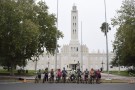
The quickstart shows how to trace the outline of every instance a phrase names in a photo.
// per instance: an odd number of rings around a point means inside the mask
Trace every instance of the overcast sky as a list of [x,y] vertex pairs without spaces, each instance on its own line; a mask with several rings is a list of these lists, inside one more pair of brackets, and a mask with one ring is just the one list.
[[[82,22],[82,36],[83,44],[86,44],[89,49],[89,52],[96,51],[99,49],[101,51],[106,51],[106,41],[104,34],[101,32],[100,27],[101,25],[105,20],[104,0],[58,0],[59,1],[58,16],[58,29],[63,32],[64,36],[64,38],[59,40],[58,42],[61,47],[65,44],[69,44],[71,37],[71,12],[72,6],[75,4],[77,6],[79,19],[79,38],[79,42],[81,42],[81,20]],[[122,6],[122,1],[124,0],[106,0],[107,14],[107,21],[110,25],[111,23],[111,18],[113,18],[116,14],[116,10],[120,9],[121,4]],[[49,12],[51,13],[55,13],[57,16],[57,0],[48,0],[44,0],[48,6],[49,8]],[[113,49],[112,45],[112,41],[114,41],[114,35],[116,31],[116,29],[111,26],[112,28],[112,29],[108,34],[108,46],[109,51],[112,51]]]

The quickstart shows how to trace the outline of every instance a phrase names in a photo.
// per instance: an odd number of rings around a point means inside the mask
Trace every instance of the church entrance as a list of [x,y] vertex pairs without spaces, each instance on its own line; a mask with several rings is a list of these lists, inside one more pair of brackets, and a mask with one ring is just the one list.
[[77,69],[77,64],[69,64],[71,71],[72,69],[75,70]]

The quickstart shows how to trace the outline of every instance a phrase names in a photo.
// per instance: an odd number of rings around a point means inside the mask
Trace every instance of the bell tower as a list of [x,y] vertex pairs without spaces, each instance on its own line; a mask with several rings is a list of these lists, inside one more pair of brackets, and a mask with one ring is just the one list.
[[76,6],[74,4],[71,11],[71,41],[78,41],[78,11]]

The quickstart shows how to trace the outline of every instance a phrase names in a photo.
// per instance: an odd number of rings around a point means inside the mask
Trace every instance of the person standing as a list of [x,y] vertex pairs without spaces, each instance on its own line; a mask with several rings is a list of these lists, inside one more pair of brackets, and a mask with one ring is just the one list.
[[94,84],[95,72],[93,68],[90,70],[90,83],[93,84]]
[[70,80],[71,82],[75,81],[76,77],[76,74],[75,70],[72,69],[70,73]]
[[42,81],[41,80],[41,71],[40,68],[37,74],[38,76],[38,82]]
[[99,69],[96,71],[96,83],[99,84],[100,84],[101,77],[101,73]]
[[57,82],[59,83],[61,79],[62,73],[60,69],[58,69],[57,74]]
[[48,68],[46,68],[44,72],[43,84],[45,82],[48,82]]
[[89,72],[87,69],[84,71],[84,79],[86,83],[88,82],[88,78]]
[[82,76],[81,78],[82,73],[80,69],[78,69],[77,72],[77,83],[82,82]]
[[35,83],[39,83],[41,80],[41,71],[40,68],[36,74],[35,81]]
[[65,70],[65,66],[62,71],[62,78],[64,84],[66,81],[67,71]]
[[51,75],[50,81],[53,82],[54,82],[54,72],[52,68],[50,73]]

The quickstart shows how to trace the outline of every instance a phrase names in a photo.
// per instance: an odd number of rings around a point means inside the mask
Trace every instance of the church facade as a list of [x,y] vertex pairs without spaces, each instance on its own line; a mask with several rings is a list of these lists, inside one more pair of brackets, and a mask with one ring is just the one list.
[[[90,70],[92,68],[96,69],[100,69],[102,67],[105,71],[107,67],[106,61],[107,63],[106,57],[106,53],[104,52],[100,52],[99,50],[96,52],[89,52],[89,50],[87,46],[80,43],[78,39],[78,11],[76,6],[74,4],[71,11],[71,39],[69,44],[67,45],[63,45],[62,49],[61,47],[61,52],[57,54],[57,60],[56,59],[56,56],[50,55],[45,53],[39,57],[39,60],[37,62],[29,61],[27,66],[25,68],[29,70],[35,70],[49,68],[49,70],[52,69],[63,69],[64,66],[66,70],[68,70],[80,68],[83,72],[86,69]],[[114,57],[114,54],[109,52],[109,62],[111,62],[113,57]],[[56,66],[56,61],[57,61],[57,67]],[[110,66],[109,64],[109,69],[111,69]],[[79,64],[79,67],[78,66]]]

